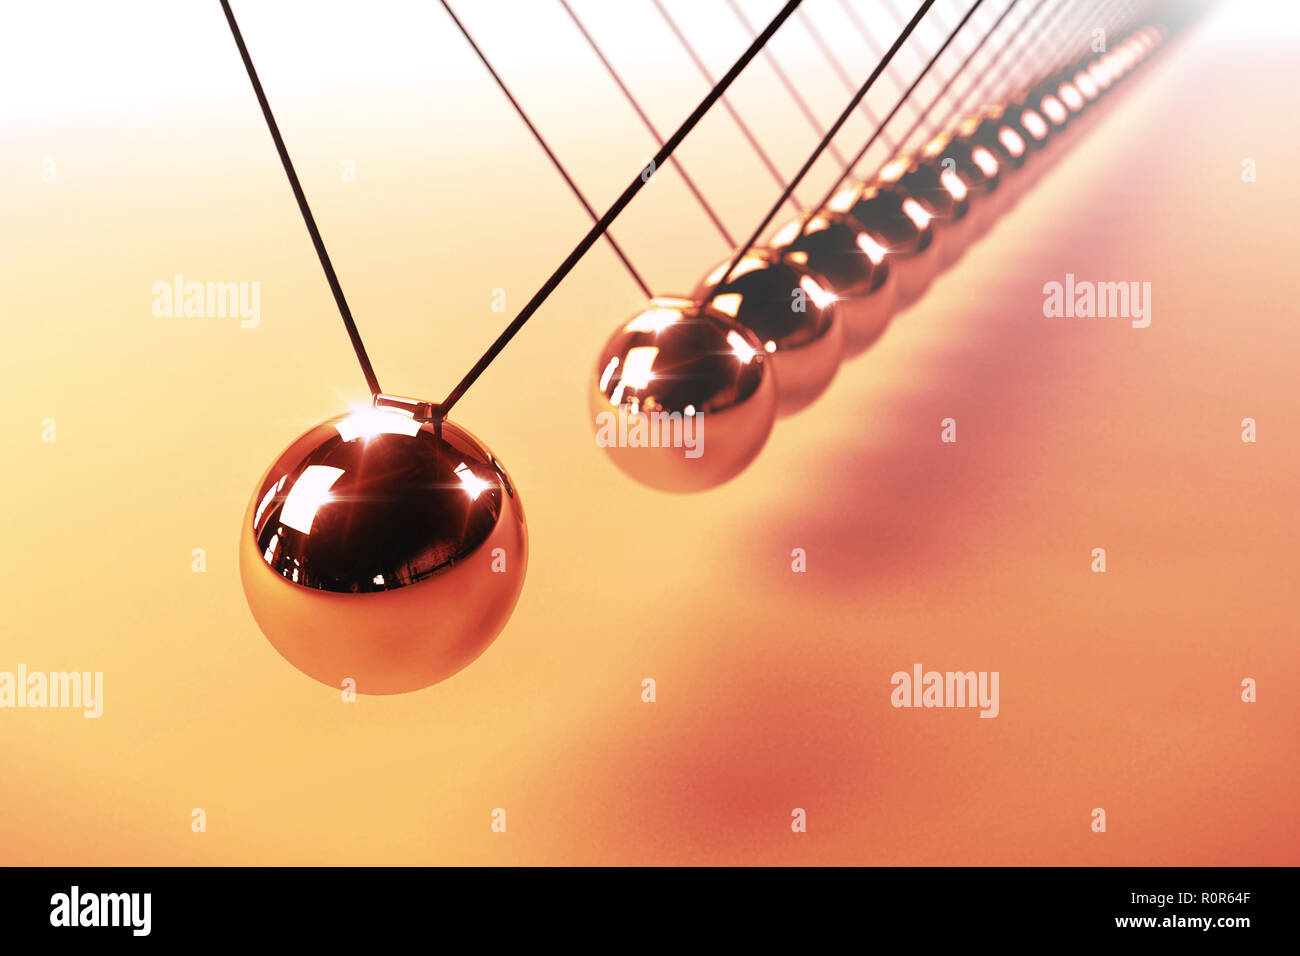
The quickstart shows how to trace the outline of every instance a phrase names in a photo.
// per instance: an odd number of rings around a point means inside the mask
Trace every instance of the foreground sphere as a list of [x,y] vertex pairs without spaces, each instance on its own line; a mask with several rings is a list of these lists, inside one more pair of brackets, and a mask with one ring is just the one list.
[[517,490],[493,454],[469,433],[450,422],[421,422],[389,408],[370,408],[326,421],[300,436],[276,459],[252,497],[240,536],[240,571],[247,601],[256,621],[275,649],[305,674],[336,688],[351,677],[359,694],[395,694],[421,689],[451,676],[478,657],[505,626],[522,589],[527,562],[527,532]]
[[878,338],[892,316],[897,300],[896,272],[882,240],[875,236],[848,214],[828,209],[808,214],[777,231],[770,247],[787,258],[801,260],[814,274],[823,277],[838,298],[836,305],[844,327],[845,352],[849,355],[857,354]]
[[633,478],[655,489],[677,492],[699,491],[724,483],[740,473],[758,454],[770,433],[776,409],[776,388],[768,355],[755,335],[713,307],[687,299],[655,298],[607,341],[598,358],[590,398],[598,444],[607,451],[616,465]]
[[789,415],[806,407],[826,390],[837,371],[844,351],[844,335],[836,296],[825,278],[806,269],[806,256],[796,256],[802,263],[766,248],[751,250],[730,270],[731,258],[719,264],[696,288],[693,298],[712,306],[752,332],[770,358],[777,397],[777,415]]
[[901,310],[919,298],[933,279],[939,268],[941,243],[934,227],[933,218],[923,205],[910,196],[895,183],[864,183],[840,191],[827,204],[828,211],[846,213],[886,248],[891,269],[897,274],[897,309]]

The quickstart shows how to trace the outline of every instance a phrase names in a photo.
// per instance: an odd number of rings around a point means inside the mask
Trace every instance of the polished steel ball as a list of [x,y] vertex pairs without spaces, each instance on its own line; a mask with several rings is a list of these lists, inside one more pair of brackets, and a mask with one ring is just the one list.
[[1088,99],[1075,84],[1071,76],[1061,76],[1056,79],[1055,86],[1056,95],[1072,114],[1078,114],[1083,111]]
[[948,134],[944,134],[931,141],[923,150],[923,155],[939,168],[956,177],[968,195],[970,210],[967,215],[971,223],[971,239],[978,238],[991,227],[998,213],[997,192],[1001,184],[1002,168],[995,155],[985,147]]
[[777,415],[790,415],[805,408],[826,390],[836,373],[844,353],[844,331],[836,295],[826,279],[807,268],[806,255],[785,256],[770,249],[751,249],[731,268],[731,257],[719,264],[699,283],[692,297],[727,315],[753,334],[769,357],[777,395]]
[[1035,92],[1033,99],[1037,105],[1038,111],[1048,120],[1052,127],[1059,129],[1067,124],[1071,116],[1070,111],[1057,95],[1054,89],[1040,89]]
[[773,424],[777,397],[770,355],[754,334],[711,305],[686,298],[654,298],[607,341],[598,358],[590,398],[597,443],[626,474],[653,488],[675,492],[701,491],[721,484],[738,475],[761,451]]
[[1083,97],[1086,103],[1091,103],[1097,100],[1102,91],[1095,78],[1084,65],[1072,73],[1069,81]]
[[958,137],[965,141],[988,149],[996,158],[1003,173],[1003,186],[1009,186],[1012,172],[1023,168],[1028,156],[1028,146],[1024,136],[1003,118],[1004,110],[1000,105],[967,118],[958,128]]
[[865,182],[840,190],[827,204],[827,211],[846,213],[860,224],[863,230],[886,248],[890,266],[897,276],[897,311],[901,311],[920,297],[937,273],[941,262],[941,241],[935,229],[933,217],[920,202],[908,195],[897,183]]
[[1001,216],[1011,209],[1023,193],[1026,183],[1020,173],[1029,155],[1029,149],[1024,136],[1003,119],[1004,109],[1001,104],[969,116],[957,127],[956,139],[969,145],[972,149],[982,149],[991,154],[999,168],[999,184],[992,198],[996,215]]
[[803,264],[815,274],[821,276],[838,298],[836,306],[844,327],[845,355],[858,354],[877,339],[892,317],[897,299],[896,270],[881,238],[873,235],[850,215],[826,209],[807,214],[781,228],[774,234],[769,248],[787,258]]
[[247,602],[260,628],[279,653],[306,675],[338,689],[350,678],[359,694],[394,694],[422,689],[456,673],[480,655],[504,627],[522,590],[527,563],[527,531],[518,492],[500,462],[471,434],[451,422],[420,421],[392,408],[372,407],[324,421],[295,440],[272,465],[253,494],[240,535],[240,571]]
[[923,206],[930,215],[943,239],[941,250],[941,268],[952,265],[962,256],[973,237],[972,228],[970,196],[965,185],[955,173],[924,157],[903,156],[890,161],[878,173],[878,182],[894,182]]

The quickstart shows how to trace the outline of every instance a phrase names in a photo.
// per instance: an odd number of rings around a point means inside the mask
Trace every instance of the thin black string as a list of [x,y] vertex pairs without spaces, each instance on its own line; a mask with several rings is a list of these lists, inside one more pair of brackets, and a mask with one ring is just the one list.
[[[599,219],[451,392],[439,408],[440,414],[445,416],[535,313],[615,219],[645,185],[648,178],[638,174],[609,209]],[[797,9],[802,0],[787,0],[775,17],[663,145],[652,159],[655,168],[661,166],[764,46],[777,30]]]
[[1005,78],[1009,88],[1013,89],[1023,86],[1029,77],[1037,76],[1046,57],[1045,48],[1049,47],[1055,42],[1053,37],[1059,35],[1066,14],[1075,8],[1074,0],[1065,0],[1040,24],[1033,39],[1028,41],[1023,52]]
[[[558,0],[639,118],[659,146],[663,145],[663,138],[586,27],[566,0]],[[703,195],[678,158],[674,157],[672,161],[684,183],[729,247],[734,247],[735,241],[721,219]]]
[[[764,51],[765,59],[793,101],[800,110],[814,132],[819,137],[825,135],[825,130],[808,103],[783,69],[772,51],[769,49]],[[751,38],[756,32],[736,0],[727,0],[729,6]],[[828,149],[831,154],[843,167],[847,162],[833,142]],[[805,12],[800,10],[801,16]]]
[[[572,193],[593,221],[598,221],[598,215],[521,105],[446,0],[441,0],[443,7],[541,148],[547,156]],[[606,232],[604,237],[631,277],[648,298],[654,297],[652,291],[610,233]]]
[[[924,0],[920,7],[873,70],[868,78],[855,94],[773,206],[769,210],[745,244],[736,254],[718,285],[724,284],[739,263],[769,225],[793,190],[809,171],[834,136],[844,124],[931,7],[936,0]],[[840,176],[841,181],[849,173],[847,168]],[[976,7],[983,0],[976,0]],[[861,158],[860,153],[853,165]],[[816,209],[826,204],[822,202]]]
[[[883,130],[903,106],[969,19],[984,0],[975,0],[973,5],[950,32],[944,41],[927,62],[884,119],[852,160],[851,168],[858,164]],[[848,175],[846,170],[832,185],[816,208],[823,208],[834,195]],[[913,20],[911,26],[929,6],[927,3]]]
[[[729,101],[724,98],[721,103],[748,142],[755,155],[759,158],[778,185],[784,187],[786,182],[780,171],[742,118]],[[711,73],[681,29],[660,0],[652,0],[652,2],[706,81],[710,84],[714,83]],[[798,212],[802,212],[803,208],[792,194],[788,199]]]
[[[805,10],[800,10],[799,17],[801,24],[813,40],[819,51],[828,62],[847,90],[851,92],[856,89],[853,79],[827,43]],[[874,127],[879,121],[865,102],[861,102],[860,107],[864,115]],[[895,145],[886,136],[885,143],[886,148],[892,151]]]
[[1037,0],[1034,6],[1011,30],[1011,35],[1006,38],[996,54],[994,54],[973,79],[970,84],[957,98],[937,128],[946,128],[963,108],[964,104],[969,101],[973,92],[987,85],[987,80],[1008,51],[1016,42],[1047,0]]
[[330,287],[370,391],[375,397],[381,393],[380,386],[332,264],[285,145],[228,0],[220,0],[221,5],[293,193]]
[[[1061,70],[1073,58],[1077,56],[1077,51],[1087,33],[1090,23],[1090,12],[1081,8],[1070,25],[1066,27],[1057,52],[1048,61],[1048,65],[1042,74],[1049,76]],[[1105,23],[1105,30],[1122,22],[1124,10],[1130,8],[1134,5],[1123,0],[1112,0],[1109,4],[1105,5],[1097,16],[1095,21]]]
[[905,147],[919,127],[930,117],[948,93],[955,81],[966,69],[993,34],[1017,5],[1020,0],[1012,0],[966,56],[960,65],[951,73],[942,87],[932,99],[928,106],[923,110],[909,129],[900,139],[901,145]]
[[1021,24],[1015,35],[1003,46],[996,61],[986,73],[984,80],[976,93],[975,102],[987,101],[994,90],[1004,92],[1008,82],[1018,71],[1019,59],[1013,59],[1001,68],[1000,73],[994,73],[993,68],[999,65],[1013,49],[1019,48],[1019,56],[1023,57],[1039,40],[1045,29],[1069,4],[1069,0],[1055,0],[1056,5],[1035,22],[1033,33],[1025,32],[1031,20],[1036,18],[1047,0],[1040,0]]

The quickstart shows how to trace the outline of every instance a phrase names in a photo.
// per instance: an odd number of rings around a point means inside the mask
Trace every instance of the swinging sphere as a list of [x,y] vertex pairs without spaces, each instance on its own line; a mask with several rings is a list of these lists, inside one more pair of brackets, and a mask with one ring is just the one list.
[[897,310],[900,311],[920,297],[939,269],[941,240],[934,228],[933,216],[916,200],[912,198],[895,183],[863,183],[840,191],[827,204],[827,211],[846,213],[887,249],[889,265],[897,276]]
[[1001,185],[1002,167],[995,155],[985,147],[960,138],[954,138],[944,135],[931,142],[926,148],[926,154],[937,166],[958,178],[968,193],[971,209],[967,215],[971,222],[972,238],[977,238],[987,231],[996,217],[999,205],[997,191]]
[[699,284],[692,297],[727,315],[754,334],[768,355],[776,388],[778,415],[788,415],[807,407],[831,384],[842,358],[844,333],[837,300],[826,279],[812,272],[796,260],[765,249],[749,250],[724,279],[732,260],[723,261]]
[[606,450],[615,464],[635,480],[662,491],[697,492],[721,484],[738,475],[759,453],[771,432],[776,406],[776,389],[769,355],[754,334],[711,306],[687,299],[655,298],[607,341],[598,358],[590,398],[598,444]]
[[245,595],[255,620],[276,650],[306,675],[336,688],[351,677],[359,694],[397,694],[421,689],[453,675],[480,655],[504,627],[522,590],[527,562],[527,532],[518,492],[500,462],[474,436],[450,422],[421,422],[393,409],[375,407],[327,420],[295,440],[271,466],[251,499],[240,536],[240,569]]
[[940,269],[946,267],[959,260],[971,240],[970,198],[965,185],[955,174],[929,159],[906,156],[892,160],[883,167],[878,175],[878,182],[894,182],[908,195],[921,204],[933,219],[943,238]]
[[773,236],[770,248],[789,259],[802,257],[808,269],[825,280],[838,299],[836,306],[843,323],[846,355],[857,354],[878,338],[892,316],[897,300],[897,275],[884,244],[848,214],[825,209],[805,216],[786,225]]

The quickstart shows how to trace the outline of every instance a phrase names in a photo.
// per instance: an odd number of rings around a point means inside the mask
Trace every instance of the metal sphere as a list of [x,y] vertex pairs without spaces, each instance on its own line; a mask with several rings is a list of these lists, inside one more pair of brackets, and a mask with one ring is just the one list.
[[895,183],[863,183],[839,191],[827,204],[827,211],[847,213],[886,248],[891,268],[897,275],[897,310],[900,311],[915,301],[925,291],[940,267],[942,243],[934,227],[933,217],[921,203],[911,197]]
[[776,408],[776,389],[769,355],[754,334],[714,307],[688,299],[656,298],[624,325],[603,346],[595,366],[595,380],[589,397],[598,441],[618,467],[633,478],[653,488],[675,492],[699,491],[724,483],[739,474],[760,452],[771,430]]
[[522,589],[527,563],[527,531],[518,492],[501,464],[474,436],[451,422],[423,422],[390,408],[374,407],[329,419],[300,436],[275,460],[251,498],[240,537],[240,571],[247,602],[261,630],[279,653],[306,675],[338,689],[349,677],[362,694],[395,694],[421,689],[455,674],[481,654],[505,626]]
[[1072,114],[1080,114],[1086,105],[1088,99],[1075,84],[1072,77],[1063,76],[1057,78],[1055,84],[1056,94],[1058,98]]
[[1086,103],[1091,103],[1098,99],[1102,91],[1091,72],[1085,66],[1081,66],[1071,74],[1069,82],[1081,93]]
[[896,271],[884,243],[848,214],[827,209],[810,213],[778,230],[769,247],[786,258],[802,263],[815,274],[823,277],[839,300],[836,304],[844,329],[845,355],[854,355],[865,349],[881,334],[892,316],[897,300]]
[[956,174],[930,159],[908,156],[897,158],[886,164],[878,174],[878,182],[895,182],[910,196],[919,202],[933,218],[944,240],[942,247],[942,267],[950,266],[962,256],[973,237],[969,216],[971,209],[970,197],[966,186]]
[[825,391],[837,372],[844,350],[844,332],[839,303],[826,278],[808,269],[805,255],[797,253],[790,257],[768,249],[752,249],[731,269],[731,257],[721,263],[700,282],[692,297],[725,314],[753,333],[768,355],[776,387],[778,415],[790,415],[808,406]]
[[1003,109],[999,106],[970,117],[957,128],[959,138],[973,145],[982,146],[990,151],[997,160],[1003,173],[1002,186],[1009,187],[1013,172],[1024,166],[1028,156],[1028,146],[1024,136],[1003,118]]
[[927,145],[923,154],[944,170],[950,170],[963,184],[969,196],[972,239],[982,236],[992,225],[998,213],[999,205],[997,194],[1002,181],[1002,167],[995,155],[985,147],[945,133]]
[[1013,101],[1004,107],[1001,118],[1004,123],[1011,126],[1023,139],[1030,151],[1041,150],[1047,143],[1051,135],[1052,125],[1031,105],[1022,101]]

